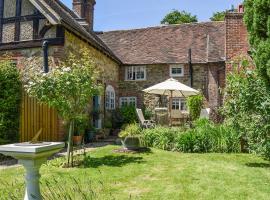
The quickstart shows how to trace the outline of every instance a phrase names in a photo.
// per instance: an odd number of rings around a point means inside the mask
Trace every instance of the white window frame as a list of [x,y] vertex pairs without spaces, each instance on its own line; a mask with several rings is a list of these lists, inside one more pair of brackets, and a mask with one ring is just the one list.
[[126,105],[130,105],[133,103],[134,103],[134,106],[137,107],[137,97],[131,96],[133,97],[120,97],[119,100],[119,107],[121,107],[125,104],[123,104],[125,101]]
[[[146,79],[146,66],[126,66],[125,69],[125,80],[128,81],[145,81]],[[140,72],[139,70],[144,73],[144,78],[139,78],[137,77],[137,73]]]
[[[180,65],[171,65],[170,68],[170,77],[183,77],[184,75],[184,65],[178,64]],[[181,69],[181,73],[175,73],[177,74],[172,73],[173,68],[174,69]]]
[[[172,110],[187,111],[187,107],[186,100],[185,98],[172,98],[172,103],[171,107],[172,105]],[[184,109],[182,109],[182,103],[184,103]],[[178,106],[178,108],[174,109],[173,106]]]
[[114,88],[110,85],[109,84],[106,88],[106,93],[105,104],[106,110],[114,110],[116,106],[115,105],[116,101],[115,100],[115,92]]

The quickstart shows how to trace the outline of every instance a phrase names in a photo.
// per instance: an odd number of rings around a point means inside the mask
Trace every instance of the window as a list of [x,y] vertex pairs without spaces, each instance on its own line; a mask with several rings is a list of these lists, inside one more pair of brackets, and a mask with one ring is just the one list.
[[184,76],[184,67],[181,65],[174,65],[170,67],[170,76],[173,77],[180,77]]
[[146,67],[144,66],[130,66],[125,68],[125,80],[146,80]]
[[173,98],[172,101],[172,110],[176,110],[185,111],[187,110],[186,104],[186,100],[183,98]]
[[137,102],[137,98],[135,97],[121,97],[120,100],[120,107],[127,105],[134,105],[136,108]]
[[106,105],[105,105],[107,110],[114,110],[115,108],[115,92],[114,88],[110,85],[109,84],[106,88]]

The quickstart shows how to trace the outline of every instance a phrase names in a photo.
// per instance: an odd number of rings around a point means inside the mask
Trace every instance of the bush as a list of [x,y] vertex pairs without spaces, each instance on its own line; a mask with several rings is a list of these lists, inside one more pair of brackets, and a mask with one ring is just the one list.
[[190,153],[205,153],[210,152],[223,153],[240,152],[240,142],[238,133],[231,127],[227,125],[216,125],[206,119],[201,119],[194,122],[195,128],[186,130],[179,128],[175,128],[157,127],[153,129],[144,129],[142,132],[141,141],[145,146],[157,148],[165,150],[171,150]]
[[137,136],[141,134],[141,129],[139,125],[138,127],[138,125],[134,123],[135,124],[130,124],[125,126],[121,132],[119,133],[119,137],[124,138],[128,136]]
[[18,141],[19,137],[19,121],[20,113],[21,91],[21,83],[19,73],[16,67],[12,62],[8,61],[0,61],[0,144],[9,143]]
[[191,129],[184,133],[178,135],[175,141],[175,146],[176,150],[184,152],[188,152],[205,153],[210,152],[223,153],[240,152],[240,142],[238,133],[231,127],[226,125],[216,125],[206,119],[200,119],[195,122],[195,128]]
[[137,121],[136,109],[134,105],[124,105],[126,106],[122,106],[120,110],[120,112],[123,118],[124,123],[133,123]]
[[195,95],[197,96],[192,96],[188,97],[187,102],[188,107],[190,114],[192,120],[195,120],[199,118],[200,114],[203,104],[203,96],[201,95]]
[[142,133],[141,142],[144,146],[152,147],[161,149],[166,150],[173,150],[174,146],[174,140],[177,135],[178,132],[182,130],[178,128],[160,127],[162,126],[151,129],[144,129]]

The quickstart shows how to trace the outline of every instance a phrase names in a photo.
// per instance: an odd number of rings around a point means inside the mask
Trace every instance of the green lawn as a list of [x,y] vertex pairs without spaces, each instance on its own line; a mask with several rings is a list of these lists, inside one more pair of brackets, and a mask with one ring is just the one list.
[[[60,168],[56,166],[62,159],[50,161],[48,165],[44,165],[41,170],[42,176],[42,189],[44,193],[50,193],[50,189],[62,192],[62,197],[68,187],[72,192],[71,185],[73,184],[77,185],[75,190],[73,199],[79,200],[79,195],[75,192],[82,191],[88,196],[84,199],[90,199],[90,191],[93,191],[94,199],[136,199],[173,200],[186,199],[190,200],[209,199],[224,199],[228,200],[237,199],[244,199],[257,200],[269,199],[270,195],[270,163],[254,155],[240,154],[186,154],[153,149],[147,153],[132,154],[120,153],[114,153],[113,149],[120,148],[115,146],[108,146],[96,150],[88,154],[87,160],[85,166],[70,169]],[[23,170],[21,167],[0,171],[0,199],[9,199],[6,195],[13,195],[20,199],[23,187]]]

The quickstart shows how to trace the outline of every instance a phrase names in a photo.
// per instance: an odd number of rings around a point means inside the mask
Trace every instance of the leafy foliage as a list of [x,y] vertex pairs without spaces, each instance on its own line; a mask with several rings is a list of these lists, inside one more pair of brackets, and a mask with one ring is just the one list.
[[20,79],[19,72],[14,64],[10,61],[6,60],[2,60],[0,63],[0,144],[9,143],[18,141],[19,131],[19,116],[20,112],[21,92],[21,83]]
[[136,109],[134,105],[125,105],[120,108],[120,112],[123,118],[123,122],[126,123],[133,123],[137,121]]
[[189,130],[183,134],[179,134],[175,141],[175,149],[179,151],[185,152],[189,152],[206,153],[210,152],[223,153],[240,152],[240,142],[238,133],[231,127],[226,125],[216,125],[206,119],[200,119],[195,122],[195,128]]
[[260,76],[262,77],[266,84],[266,88],[267,86],[269,91],[270,87],[270,17],[269,13],[270,5],[270,1],[264,0],[245,0],[244,2],[245,10],[245,14],[244,18],[249,34],[249,40],[251,45],[253,49],[253,57]]
[[177,128],[162,127],[160,126],[153,129],[144,129],[143,131],[141,140],[143,145],[145,146],[158,148],[164,150],[172,150],[174,146],[174,140],[178,133],[178,132],[182,130]]
[[221,11],[223,12],[217,12],[213,13],[213,16],[209,19],[212,21],[224,21],[225,19],[226,11]]
[[195,95],[197,96],[192,96],[188,97],[187,102],[188,107],[190,114],[192,120],[195,120],[199,118],[200,114],[203,104],[203,96],[201,95]]
[[[231,124],[240,134],[242,138],[247,138],[249,146],[249,151],[258,153],[263,154],[270,159],[269,145],[270,139],[270,94],[265,86],[264,82],[258,75],[256,70],[250,70],[249,65],[249,62],[245,59],[243,57],[241,63],[236,65],[231,73],[227,75],[225,94],[225,99],[224,112],[227,122]],[[239,64],[241,69],[239,71]]]
[[173,11],[166,15],[161,22],[161,24],[167,24],[165,23],[172,24],[177,24],[188,23],[197,22],[198,20],[196,15],[192,15],[192,14],[185,11],[183,11],[173,10]]
[[149,147],[153,147],[165,150],[170,150],[184,152],[195,153],[202,153],[215,152],[219,153],[228,152],[226,153],[235,152],[240,152],[240,142],[238,133],[231,126],[225,125],[216,125],[213,123],[206,119],[200,119],[195,122],[195,128],[186,130],[179,128],[175,128],[157,127],[154,129],[147,129],[143,130],[141,140],[144,145]]
[[70,53],[66,60],[57,67],[51,67],[51,71],[47,74],[40,70],[42,68],[38,65],[34,63],[36,59],[28,60],[29,64],[24,70],[24,82],[25,88],[30,95],[31,96],[36,98],[39,102],[48,104],[56,109],[61,117],[70,125],[68,141],[68,164],[71,150],[73,145],[72,143],[72,139],[74,132],[74,121],[87,113],[87,107],[89,103],[89,99],[100,92],[102,88],[102,85],[98,83],[99,71],[95,64],[90,58],[89,60],[90,50],[84,47],[74,54]]
[[141,129],[139,125],[135,123],[133,124],[129,124],[126,126],[124,128],[119,134],[119,137],[124,138],[128,136],[136,136],[141,134]]

